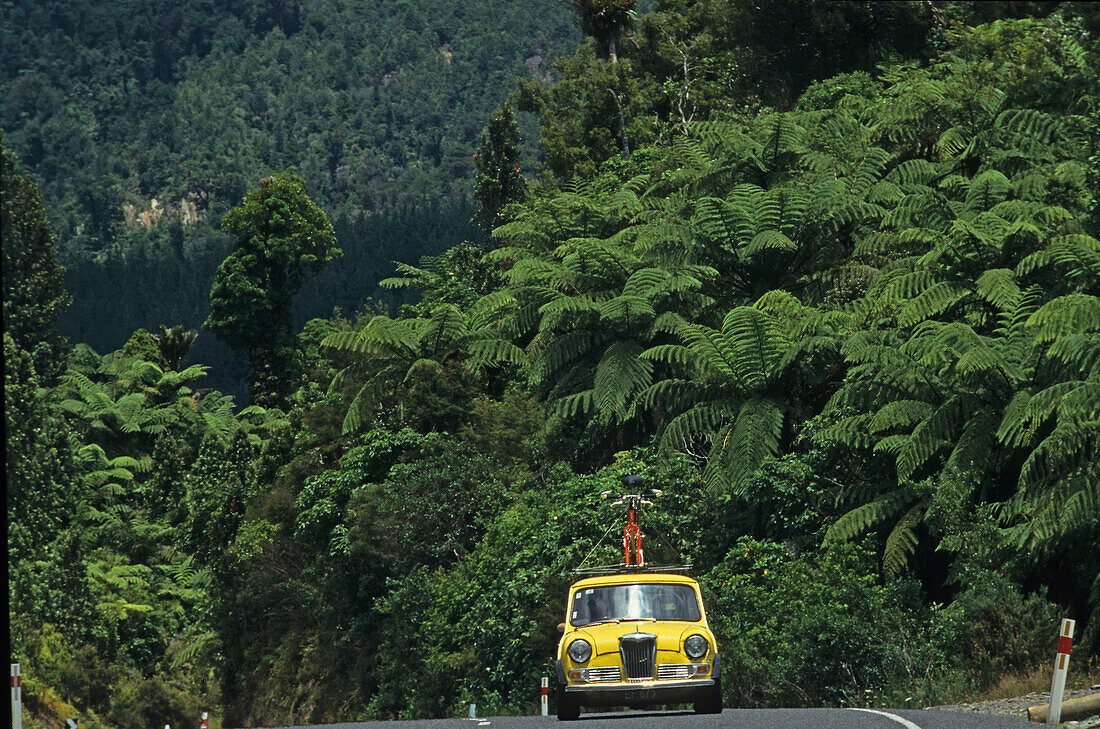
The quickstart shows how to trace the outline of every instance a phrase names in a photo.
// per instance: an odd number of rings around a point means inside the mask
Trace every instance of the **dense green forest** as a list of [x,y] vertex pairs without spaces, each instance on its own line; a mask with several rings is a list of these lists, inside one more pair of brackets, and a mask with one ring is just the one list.
[[[4,2],[0,22],[0,127],[41,188],[74,301],[59,325],[65,335],[106,352],[121,346],[135,329],[170,321],[197,328],[208,314],[208,294],[216,268],[232,244],[220,229],[221,216],[261,177],[294,165],[308,182],[312,195],[332,217],[345,254],[311,287],[299,306],[298,323],[341,309],[350,315],[369,297],[395,305],[407,302],[376,287],[397,260],[414,264],[421,255],[437,254],[471,236],[473,157],[487,116],[508,97],[516,78],[552,79],[551,60],[576,47],[578,36],[565,6],[534,0],[518,2],[346,2],[286,0],[165,3],[129,0],[122,2]],[[194,360],[212,365],[211,383],[242,395],[243,363],[205,335],[197,340]],[[539,152],[531,118],[522,153],[529,168]]]
[[[389,51],[357,56],[359,17],[330,3],[183,4],[169,22],[137,2],[127,16],[4,6],[5,54],[75,55],[91,79],[99,58],[134,69],[115,78],[120,118],[143,130],[114,147],[72,127],[91,107],[64,103],[68,83],[104,88],[49,64],[6,80],[2,158],[5,388],[12,661],[22,662],[28,725],[55,728],[72,715],[92,729],[194,728],[205,709],[224,727],[457,715],[473,701],[483,714],[535,711],[539,676],[550,675],[565,587],[614,516],[598,495],[636,473],[667,494],[642,525],[695,567],[722,650],[726,706],[927,706],[1048,679],[1058,617],[1078,619],[1073,669],[1096,670],[1100,639],[1100,14],[1086,3],[663,1],[640,9],[622,0],[507,6],[499,15],[560,45],[570,19],[588,39],[535,79],[502,71],[463,142],[470,150],[445,184],[447,153],[420,92],[401,97],[405,126],[343,99],[369,69],[377,102],[380,74],[429,62],[414,49],[460,48],[440,26],[484,27],[491,12],[406,4],[364,18],[391,28]],[[162,262],[173,248],[208,272],[189,316],[165,307],[104,355],[58,324],[86,298],[107,318],[110,276],[186,270]],[[117,220],[128,193],[177,201],[200,189],[214,193],[201,222],[128,227]],[[131,88],[150,88],[198,128],[186,144],[157,126]],[[199,357],[204,339],[239,354],[236,397],[212,387],[214,362]],[[421,238],[427,257],[389,269],[363,246]],[[221,115],[245,115],[265,87],[279,100],[254,136]],[[163,26],[142,57],[81,54],[111,43],[79,39],[103,32],[127,50]],[[355,255],[370,263],[342,275],[336,315],[318,284]],[[112,185],[83,187],[68,174],[79,154]],[[313,147],[291,132],[331,102]],[[115,202],[82,203],[82,188],[118,192]],[[523,116],[537,125],[539,152],[524,147]],[[69,286],[72,269],[88,271],[89,290]],[[367,298],[377,285],[402,307]],[[488,36],[466,48],[481,59]]]

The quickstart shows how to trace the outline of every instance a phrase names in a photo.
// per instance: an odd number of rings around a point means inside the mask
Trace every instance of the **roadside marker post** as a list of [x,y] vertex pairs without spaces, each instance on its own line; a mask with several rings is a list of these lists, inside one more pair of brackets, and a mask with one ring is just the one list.
[[21,674],[19,662],[11,664],[11,695],[12,717],[12,725],[13,729],[22,729],[21,687]]
[[201,724],[200,729],[208,729],[207,718],[208,720],[208,712],[203,711],[201,717]]
[[540,698],[541,712],[541,716],[548,716],[548,677],[541,677],[541,694]]
[[1063,619],[1061,625],[1052,682],[1051,695],[1046,724],[1060,724],[1062,704],[1075,624],[1075,620]]

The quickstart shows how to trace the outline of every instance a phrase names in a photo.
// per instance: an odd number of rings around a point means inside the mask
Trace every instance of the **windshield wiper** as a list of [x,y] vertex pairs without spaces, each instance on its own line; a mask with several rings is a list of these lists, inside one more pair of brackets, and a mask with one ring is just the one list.
[[586,624],[581,627],[587,627],[595,625],[610,623],[616,623],[640,621],[644,621],[657,622],[657,618],[653,617],[624,617],[620,618],[608,618],[595,621]]

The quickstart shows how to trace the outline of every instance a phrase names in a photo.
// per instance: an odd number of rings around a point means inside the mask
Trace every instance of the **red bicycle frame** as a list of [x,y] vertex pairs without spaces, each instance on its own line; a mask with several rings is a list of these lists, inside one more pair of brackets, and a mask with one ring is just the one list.
[[[644,566],[644,554],[642,543],[643,534],[636,522],[636,508],[632,501],[627,512],[628,523],[625,525],[623,538],[625,566]],[[631,545],[634,551],[634,560],[632,563]]]

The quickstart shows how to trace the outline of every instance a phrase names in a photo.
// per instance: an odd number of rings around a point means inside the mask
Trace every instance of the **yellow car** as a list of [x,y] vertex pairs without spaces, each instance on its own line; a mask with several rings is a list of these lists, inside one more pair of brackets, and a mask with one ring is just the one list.
[[558,720],[577,720],[581,706],[628,706],[633,708],[663,704],[692,702],[697,713],[721,713],[721,662],[715,638],[707,623],[697,582],[679,574],[625,570],[621,573],[585,578],[571,586],[563,632],[557,651]]

